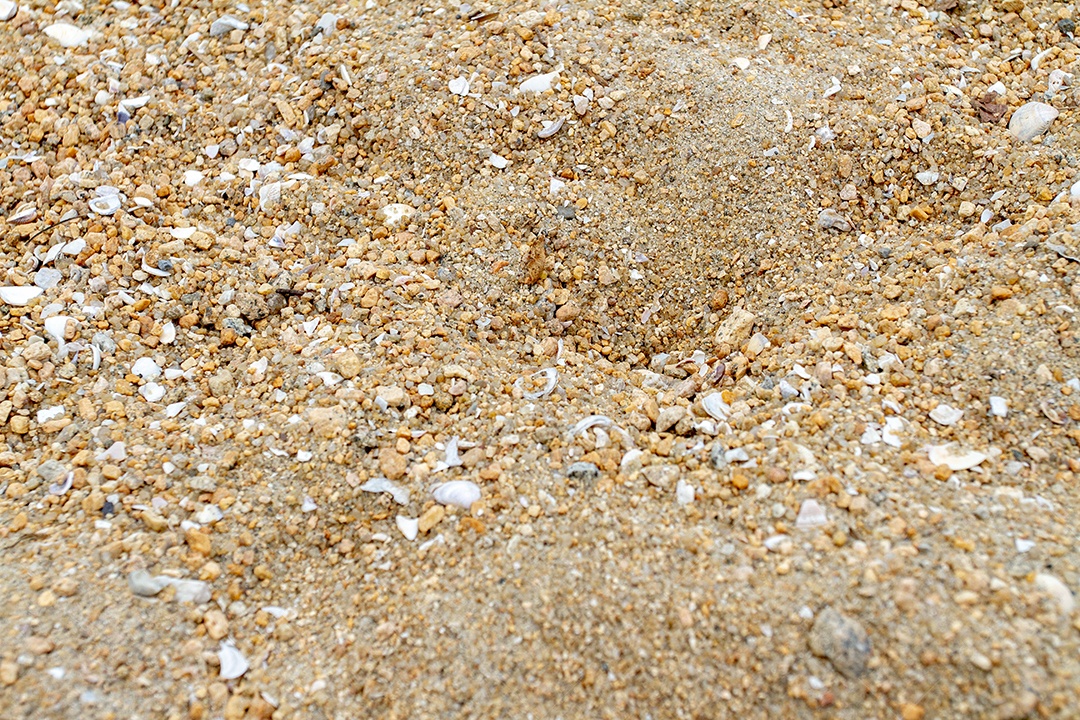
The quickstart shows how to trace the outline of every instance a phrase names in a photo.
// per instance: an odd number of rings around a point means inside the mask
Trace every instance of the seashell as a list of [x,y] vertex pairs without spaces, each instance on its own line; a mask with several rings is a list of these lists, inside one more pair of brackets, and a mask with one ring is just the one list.
[[68,23],[55,23],[44,28],[43,32],[49,37],[58,41],[62,47],[69,48],[81,46],[86,44],[92,35],[92,32],[78,27]]
[[565,122],[565,118],[561,117],[552,122],[544,121],[544,127],[537,134],[538,138],[545,139],[553,136],[562,128]]
[[99,196],[92,199],[87,203],[90,210],[97,214],[105,216],[114,214],[120,210],[122,205],[120,196],[113,194]]
[[273,182],[262,185],[259,189],[259,208],[264,211],[279,202],[281,197],[281,182]]
[[844,232],[851,230],[851,223],[836,211],[830,208],[826,208],[819,213],[818,220],[818,226],[824,229],[829,229]]
[[492,153],[488,159],[490,164],[497,169],[505,169],[509,163],[508,159],[498,154]]
[[557,383],[558,377],[558,373],[556,369],[552,368],[546,368],[530,375],[530,379],[542,376],[546,378],[546,382],[544,388],[538,391],[532,392],[525,392],[523,389],[523,379],[519,378],[514,384],[515,388],[522,390],[523,397],[531,400],[543,398],[550,394],[554,389]]
[[551,89],[556,81],[559,77],[561,71],[557,70],[552,72],[535,76],[523,81],[519,86],[519,91],[524,92],[533,92],[540,93]]
[[249,24],[230,15],[223,15],[212,23],[210,29],[210,37],[219,37],[228,33],[234,30],[246,30],[250,28]]
[[418,535],[419,529],[419,523],[418,519],[398,515],[396,518],[396,524],[398,528],[407,540],[415,540]]
[[742,57],[736,57],[731,60],[731,64],[735,65],[740,71],[745,71],[750,68],[751,62],[748,58]]
[[0,21],[10,21],[18,12],[18,5],[10,0],[0,0]]
[[66,343],[65,338],[68,322],[71,318],[61,315],[55,315],[46,319],[43,323],[46,333],[56,341],[61,353]]
[[676,500],[679,505],[684,506],[693,502],[695,498],[695,490],[693,486],[681,478],[676,485]]
[[990,408],[990,415],[1005,418],[1008,413],[1008,406],[1005,398],[998,396],[990,396],[989,400]]
[[929,417],[936,422],[942,425],[949,426],[956,424],[963,416],[963,411],[952,407],[946,404],[940,404],[929,413]]
[[803,501],[796,519],[796,527],[800,529],[812,528],[824,525],[828,522],[828,518],[824,508],[815,500],[808,499]]
[[451,80],[447,86],[452,94],[464,97],[469,94],[470,84],[468,79],[464,77],[458,77]]
[[329,37],[337,27],[337,23],[340,18],[341,17],[333,13],[327,12],[320,17],[315,26],[315,29],[321,32],[324,37]]
[[583,115],[588,111],[590,104],[589,98],[581,95],[574,95],[572,99],[575,112],[579,115]]
[[731,412],[731,408],[728,404],[724,402],[720,393],[713,393],[703,398],[701,402],[703,408],[707,414],[715,420],[722,422],[727,420]]
[[17,207],[13,213],[7,218],[7,222],[13,225],[31,223],[37,218],[37,210],[35,205],[31,203],[23,203]]
[[230,643],[223,642],[219,650],[218,655],[220,663],[220,678],[229,680],[238,678],[245,674],[249,668],[249,663],[235,646]]
[[1075,608],[1075,600],[1069,588],[1060,580],[1055,576],[1045,573],[1039,573],[1035,575],[1034,584],[1038,590],[1051,596],[1057,604],[1059,609],[1063,615],[1070,615]]
[[930,186],[934,184],[938,181],[940,176],[939,173],[932,171],[924,171],[916,174],[916,180],[925,186]]
[[146,264],[145,259],[143,259],[141,263],[141,269],[148,274],[158,277],[169,277],[171,273],[161,269],[152,267]]
[[0,287],[0,300],[6,304],[14,306],[24,306],[37,297],[41,295],[43,291],[41,288],[32,286],[10,286],[8,287]]
[[149,382],[139,388],[139,393],[149,402],[157,402],[161,400],[166,393],[166,389],[162,386],[154,382]]
[[383,223],[389,228],[393,228],[400,225],[415,213],[415,209],[407,204],[399,203],[391,203],[380,208],[376,214],[376,219]]
[[474,482],[462,480],[457,480],[438,485],[433,490],[433,498],[442,505],[451,505],[468,510],[481,496],[480,488]]
[[390,494],[395,502],[401,505],[407,505],[410,500],[408,491],[400,487],[388,479],[380,477],[376,477],[367,481],[364,485],[360,486],[360,490],[373,493],[386,492]]
[[180,401],[178,402],[169,404],[166,408],[165,414],[167,418],[174,418],[178,416],[186,406],[186,401]]
[[1021,142],[1029,142],[1047,131],[1052,123],[1059,116],[1059,111],[1051,105],[1039,102],[1029,102],[1017,109],[1010,118],[1008,126],[1008,131],[1013,138]]
[[1049,97],[1055,94],[1065,87],[1071,84],[1073,75],[1060,69],[1055,69],[1050,73],[1046,95]]
[[204,173],[194,170],[188,170],[184,172],[184,182],[188,187],[193,187],[199,184],[205,177]]
[[936,466],[944,465],[955,471],[971,469],[981,463],[988,457],[983,453],[961,447],[954,442],[938,446],[929,446],[928,451],[929,460]]
[[161,375],[161,368],[151,358],[144,356],[136,360],[130,368],[131,373],[145,380],[153,380]]

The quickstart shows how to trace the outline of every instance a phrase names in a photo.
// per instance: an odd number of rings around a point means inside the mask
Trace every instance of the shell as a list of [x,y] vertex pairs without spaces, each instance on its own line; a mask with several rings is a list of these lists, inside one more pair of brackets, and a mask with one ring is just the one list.
[[1066,615],[1070,615],[1075,608],[1075,600],[1069,588],[1060,580],[1056,577],[1052,575],[1044,573],[1039,573],[1035,575],[1034,584],[1038,590],[1051,596],[1057,604],[1062,614]]
[[713,393],[701,399],[702,406],[706,413],[715,420],[721,422],[727,420],[731,412],[731,408],[728,404],[724,402],[720,393]]
[[121,209],[122,203],[120,197],[114,194],[97,196],[90,200],[88,204],[89,209],[95,213],[101,215],[112,215]]
[[223,642],[219,650],[218,655],[220,663],[220,678],[229,680],[238,678],[245,674],[250,667],[248,662],[236,647],[230,643]]
[[544,139],[551,137],[561,130],[565,122],[565,117],[561,117],[550,123],[545,122],[545,127],[537,132],[537,138]]
[[533,92],[540,93],[551,89],[561,73],[557,70],[552,72],[535,76],[526,80],[519,85],[520,92]]
[[489,163],[497,169],[505,169],[509,163],[508,159],[498,154],[492,153],[489,157]]
[[68,23],[55,23],[44,28],[43,32],[49,37],[58,41],[63,48],[70,48],[85,45],[92,35],[90,31],[78,27]]
[[364,485],[360,486],[360,490],[373,493],[386,492],[390,494],[395,502],[401,505],[407,505],[410,500],[408,491],[385,478],[377,477],[367,481]]
[[212,23],[210,29],[210,37],[218,37],[224,35],[234,30],[245,30],[249,29],[249,24],[230,15],[223,15]]
[[1006,417],[1008,413],[1008,406],[1007,401],[1005,398],[998,396],[989,396],[990,414],[997,417]]
[[151,358],[144,356],[136,360],[130,368],[131,373],[145,380],[153,380],[161,375],[161,368]]
[[987,457],[984,453],[960,447],[954,443],[949,443],[944,445],[928,447],[928,454],[930,461],[935,465],[945,465],[954,471],[958,471],[970,469],[982,463]]
[[418,535],[419,529],[418,527],[419,523],[418,519],[398,515],[396,518],[396,524],[398,528],[407,540],[415,540]]
[[818,226],[824,229],[830,229],[845,232],[851,229],[851,223],[847,219],[831,208],[828,208],[821,211],[818,217]]
[[470,88],[470,84],[468,79],[464,77],[458,77],[451,80],[448,85],[450,92],[455,95],[462,96],[468,95]]
[[24,306],[42,294],[43,290],[39,287],[27,286],[12,286],[8,287],[0,287],[0,300],[8,305],[17,306]]
[[70,318],[62,315],[55,315],[48,318],[44,321],[44,326],[46,333],[56,341],[61,351],[65,345],[65,340],[64,336],[66,332],[67,324]]
[[0,0],[0,21],[10,21],[18,12],[18,5],[10,0]]
[[407,204],[399,203],[392,203],[384,206],[377,211],[376,215],[376,219],[383,223],[389,228],[394,228],[404,223],[409,217],[415,213],[415,209]]
[[802,529],[816,527],[826,524],[828,520],[825,510],[816,500],[808,499],[803,501],[796,520],[796,527]]
[[1029,142],[1047,131],[1052,123],[1059,116],[1059,111],[1051,105],[1039,102],[1029,102],[1022,106],[1013,113],[1008,125],[1008,131],[1015,140],[1022,142]]
[[964,411],[952,407],[946,404],[940,404],[929,413],[930,418],[941,425],[950,426],[956,424],[963,417]]
[[435,487],[433,491],[433,498],[442,505],[453,505],[468,510],[481,496],[480,488],[473,481],[457,480],[441,484]]
[[939,173],[934,171],[924,171],[916,174],[916,178],[923,186],[930,186],[936,183],[940,177]]
[[23,203],[17,207],[13,213],[7,218],[7,222],[12,225],[29,223],[34,221],[37,217],[37,210],[35,205],[31,203]]
[[176,327],[172,321],[167,321],[164,326],[163,324],[159,340],[163,344],[170,344],[176,340]]
[[139,388],[139,392],[147,401],[152,403],[160,401],[166,393],[166,389],[162,386],[153,382],[149,382]]
[[543,389],[533,392],[525,392],[523,388],[523,379],[519,378],[514,384],[515,388],[522,390],[523,397],[532,400],[543,398],[550,394],[556,386],[558,379],[558,373],[556,369],[552,368],[545,368],[528,376],[530,379],[542,376],[546,378],[545,385]]

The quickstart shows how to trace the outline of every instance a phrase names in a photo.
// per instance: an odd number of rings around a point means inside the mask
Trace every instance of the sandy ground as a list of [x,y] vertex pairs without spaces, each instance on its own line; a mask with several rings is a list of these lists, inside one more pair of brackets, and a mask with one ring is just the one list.
[[1080,367],[1073,324],[1080,301],[1080,196],[1072,5],[1017,0],[565,3],[466,6],[413,3],[0,3],[0,205],[0,716],[7,718],[968,718],[1074,717],[1080,693],[1077,518],[1080,507]]

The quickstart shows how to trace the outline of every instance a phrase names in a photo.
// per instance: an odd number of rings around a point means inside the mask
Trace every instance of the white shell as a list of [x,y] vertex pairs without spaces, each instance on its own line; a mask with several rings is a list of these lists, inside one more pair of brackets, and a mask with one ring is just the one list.
[[1059,111],[1051,105],[1039,102],[1028,102],[1015,111],[1009,121],[1008,130],[1011,136],[1018,141],[1027,142],[1032,140],[1046,132],[1052,123],[1059,115]]
[[532,77],[526,80],[519,85],[520,92],[535,92],[540,93],[551,89],[554,83],[559,77],[559,71],[553,71],[553,72]]
[[259,205],[261,210],[265,211],[271,206],[276,204],[280,201],[281,195],[281,182],[273,182],[264,185],[259,188]]
[[150,382],[140,387],[139,392],[148,402],[158,402],[163,398],[166,392],[164,387],[154,382]]
[[1038,573],[1035,577],[1035,587],[1042,592],[1049,594],[1056,601],[1061,612],[1065,615],[1070,615],[1075,608],[1075,600],[1069,588],[1060,580],[1056,577],[1052,575],[1044,573]]
[[418,535],[419,530],[418,525],[418,519],[398,515],[396,518],[396,524],[398,528],[407,540],[415,540]]
[[940,176],[939,173],[932,171],[924,171],[916,174],[916,178],[923,186],[930,186],[934,184],[938,181]]
[[144,273],[158,277],[168,277],[172,273],[147,265],[144,258],[141,263],[141,268]]
[[161,375],[161,368],[150,358],[145,356],[136,360],[131,367],[131,373],[145,380],[153,380]]
[[9,224],[23,224],[33,222],[37,217],[37,210],[35,205],[31,203],[23,203],[17,207],[15,211],[6,219]]
[[934,465],[945,465],[954,471],[966,470],[975,467],[984,461],[987,457],[984,453],[963,448],[953,443],[939,446],[929,446],[928,451],[929,458]]
[[748,58],[742,57],[737,57],[733,59],[732,58],[731,63],[736,66],[739,70],[744,71],[748,70],[752,62]]
[[64,337],[69,317],[61,315],[57,315],[47,318],[44,322],[44,326],[46,333],[52,337],[57,343],[60,350],[62,351],[66,343]]
[[455,95],[462,96],[468,95],[470,87],[470,84],[467,78],[463,77],[458,77],[451,80],[448,85],[450,92]]
[[188,187],[193,187],[199,184],[205,177],[205,176],[202,172],[194,170],[187,170],[184,174],[184,182]]
[[58,41],[62,47],[69,48],[81,46],[87,43],[92,34],[91,32],[75,26],[71,24],[62,22],[50,25],[44,28],[44,33],[48,36]]
[[565,122],[565,117],[561,117],[553,122],[549,122],[545,121],[545,126],[537,134],[538,138],[545,139],[553,136],[562,128]]
[[505,169],[509,163],[508,159],[498,154],[492,153],[489,157],[489,163],[494,167],[498,169]]
[[167,406],[165,413],[167,418],[173,418],[179,415],[186,405],[186,401],[181,401],[176,403],[172,403]]
[[433,491],[433,498],[441,504],[457,506],[467,510],[481,497],[481,490],[473,481],[457,480],[441,484],[435,487]]
[[223,642],[218,653],[220,664],[220,677],[227,680],[239,678],[246,673],[249,668],[249,663],[235,646],[230,643]]
[[962,417],[964,413],[962,410],[954,408],[946,404],[940,404],[929,413],[929,417],[936,422],[945,426],[950,426],[956,424]]
[[0,300],[9,305],[16,306],[24,306],[34,299],[42,294],[43,290],[39,287],[27,286],[11,286],[9,287],[0,287]]
[[722,422],[727,420],[731,412],[731,408],[728,404],[724,402],[720,393],[712,393],[702,399],[702,406],[706,413],[716,421]]
[[385,492],[390,493],[395,502],[401,505],[407,505],[410,500],[408,491],[400,487],[388,479],[380,477],[376,477],[367,481],[364,485],[360,486],[360,490],[373,493]]
[[1005,398],[998,396],[990,396],[989,400],[990,408],[990,415],[1005,418],[1008,413],[1008,406],[1007,401]]
[[176,335],[176,327],[172,321],[168,321],[162,328],[162,329],[159,339],[162,344],[170,344],[175,341]]
[[545,368],[529,376],[530,379],[535,377],[542,376],[546,378],[546,382],[544,388],[535,392],[525,392],[523,389],[523,379],[521,378],[515,381],[514,386],[522,391],[523,397],[531,400],[543,398],[550,394],[554,389],[558,380],[558,371],[553,368]]
[[695,490],[693,486],[681,478],[676,485],[676,499],[678,504],[682,506],[687,505],[693,502],[695,498]]
[[589,110],[590,101],[588,97],[578,95],[574,95],[572,99],[575,112],[579,115],[583,115]]
[[828,520],[825,510],[816,500],[808,499],[803,501],[796,520],[796,527],[802,529],[816,527],[826,524]]
[[401,224],[415,212],[414,208],[406,204],[400,203],[391,203],[380,208],[376,214],[376,219],[382,222],[389,228],[394,228]]
[[245,30],[249,29],[249,24],[230,15],[223,15],[212,23],[210,29],[210,37],[217,37],[224,35],[234,30]]
[[10,0],[0,0],[0,21],[9,21],[18,13],[18,5]]
[[122,203],[119,196],[110,194],[96,197],[92,199],[88,202],[88,207],[97,214],[102,215],[112,215],[121,209]]

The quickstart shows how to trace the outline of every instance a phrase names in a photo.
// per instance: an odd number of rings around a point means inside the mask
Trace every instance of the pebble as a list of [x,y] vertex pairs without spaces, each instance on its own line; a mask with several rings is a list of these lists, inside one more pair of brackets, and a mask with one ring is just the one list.
[[577,462],[570,465],[567,469],[567,478],[580,482],[591,482],[596,480],[600,474],[600,470],[594,463],[584,462]]
[[671,464],[662,464],[658,465],[652,465],[644,468],[642,472],[649,484],[660,489],[665,490],[671,489],[680,475],[680,471],[678,466]]
[[168,584],[158,578],[152,577],[146,570],[134,570],[128,576],[128,583],[129,587],[134,594],[144,597],[153,597],[159,593]]
[[656,421],[656,430],[661,433],[666,432],[675,426],[682,418],[686,416],[686,408],[676,405],[661,410]]
[[815,655],[828,659],[840,674],[851,679],[858,678],[866,673],[871,655],[871,646],[868,634],[860,623],[843,615],[832,607],[826,607],[816,614],[809,638],[810,649]]

